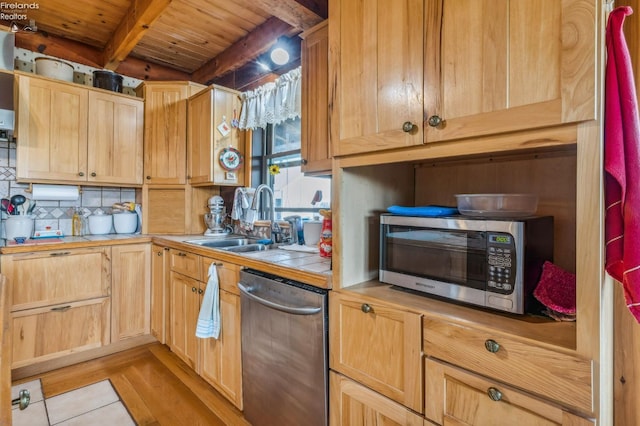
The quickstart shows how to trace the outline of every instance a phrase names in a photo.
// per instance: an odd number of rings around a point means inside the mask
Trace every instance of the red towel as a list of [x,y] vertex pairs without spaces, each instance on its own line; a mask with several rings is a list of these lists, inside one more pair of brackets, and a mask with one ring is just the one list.
[[640,323],[640,122],[633,73],[628,49],[622,29],[625,17],[633,13],[630,7],[621,6],[613,10],[609,16],[606,33],[607,58],[605,84],[604,162],[605,174],[605,205],[606,271],[623,285],[627,306],[634,317]]

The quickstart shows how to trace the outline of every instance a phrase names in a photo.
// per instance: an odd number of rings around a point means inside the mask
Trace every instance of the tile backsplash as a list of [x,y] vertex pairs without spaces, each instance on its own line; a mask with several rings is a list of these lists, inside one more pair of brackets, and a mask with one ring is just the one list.
[[[50,229],[55,230],[59,229],[67,236],[71,236],[71,222],[75,207],[82,207],[83,215],[86,217],[99,210],[107,213],[111,213],[111,208],[114,203],[129,201],[135,201],[135,188],[101,187],[82,186],[80,197],[77,201],[37,201],[32,214],[35,220],[34,225],[35,230],[41,230]],[[17,194],[22,194],[31,200],[31,195],[24,191],[29,189],[29,184],[16,183],[16,142],[0,141],[0,198],[8,198]],[[2,220],[0,237],[5,238],[4,220]],[[2,219],[7,218],[6,213],[2,212]]]

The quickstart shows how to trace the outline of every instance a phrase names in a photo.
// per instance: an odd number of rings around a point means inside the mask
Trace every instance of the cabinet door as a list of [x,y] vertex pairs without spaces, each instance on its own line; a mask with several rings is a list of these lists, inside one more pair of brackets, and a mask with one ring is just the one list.
[[18,131],[20,140],[17,145],[16,172],[17,179],[36,179],[86,182],[87,164],[87,133],[88,89],[78,85],[61,83],[42,78],[19,75],[18,80],[19,84],[18,99]]
[[110,248],[86,248],[55,251],[47,251],[19,254],[4,255],[0,257],[1,270],[11,283],[20,283],[13,286],[12,311],[16,311],[38,307],[100,297],[109,295],[111,282]]
[[361,425],[366,426],[423,426],[423,419],[403,406],[341,375],[330,371],[330,426],[337,426]]
[[[231,121],[234,116],[239,116],[241,105],[238,92],[215,86],[190,98],[188,102],[188,175],[189,183],[193,186],[209,186],[213,185],[240,186],[244,183],[244,166],[232,171],[227,171],[220,165],[220,155],[224,149],[232,147],[244,154],[245,132],[231,126]],[[218,127],[224,123],[228,126],[228,131],[221,132]]]
[[498,383],[436,361],[425,359],[425,416],[437,423],[445,425],[510,426],[515,424],[523,426],[534,425],[539,426],[550,425],[593,426],[594,422],[570,413],[557,406]]
[[144,167],[145,183],[152,184],[186,184],[187,100],[190,87],[186,84],[175,83],[151,84],[145,83],[144,92],[145,101],[144,136]]
[[141,185],[143,169],[143,111],[144,105],[142,100],[125,97],[121,95],[107,93],[100,91],[90,91],[89,96],[88,175],[87,180],[91,183],[108,183],[126,185]]
[[188,364],[192,369],[196,370],[198,358],[198,340],[195,336],[196,327],[200,304],[199,289],[199,282],[194,279],[172,271],[170,273],[170,316],[171,320],[170,341],[169,345],[172,351]]
[[331,136],[333,155],[337,156],[417,145],[423,144],[423,45],[424,37],[423,0],[410,0],[399,2],[394,0],[360,1],[335,0],[329,9],[329,44],[331,61],[329,65],[330,115]]
[[45,361],[85,350],[101,347],[109,344],[110,301],[107,297],[68,303],[26,310],[12,313],[12,331],[13,339],[12,368],[18,368],[38,362]]
[[164,344],[168,341],[167,336],[169,328],[167,327],[168,313],[169,311],[167,302],[169,289],[168,249],[157,245],[153,245],[151,259],[151,321],[150,319],[151,334],[159,341]]
[[336,292],[330,292],[330,367],[364,384],[374,390],[418,412],[422,412],[422,377],[420,315],[397,309],[381,304],[368,302]]
[[596,2],[589,0],[570,0],[561,2],[554,0],[528,1],[524,0],[426,0],[425,99],[425,142],[434,142],[482,135],[502,133],[592,119],[596,117],[595,89],[596,63],[595,35],[596,23]]
[[301,168],[304,173],[331,173],[331,149],[329,137],[328,106],[328,20],[302,34],[303,39],[301,47],[302,93],[301,136],[301,150],[302,164]]
[[[240,297],[224,290],[219,292],[221,331],[218,339],[209,338],[200,340],[201,354],[199,369],[199,374],[219,391],[239,409],[242,410],[242,372],[240,322]],[[206,284],[202,284],[202,289],[206,288]]]
[[150,248],[148,244],[112,246],[112,318],[111,335],[112,343],[128,338],[150,334],[150,294],[151,290],[150,273]]

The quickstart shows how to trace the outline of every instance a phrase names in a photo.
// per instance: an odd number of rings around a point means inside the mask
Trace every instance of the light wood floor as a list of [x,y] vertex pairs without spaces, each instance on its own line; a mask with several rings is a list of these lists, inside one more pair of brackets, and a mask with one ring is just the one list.
[[41,379],[44,396],[48,398],[74,389],[104,380],[109,379],[132,416],[138,425],[250,425],[243,417],[241,412],[218,393],[166,347],[159,343],[152,343],[112,355],[45,373],[17,381],[13,384],[30,381],[37,378]]

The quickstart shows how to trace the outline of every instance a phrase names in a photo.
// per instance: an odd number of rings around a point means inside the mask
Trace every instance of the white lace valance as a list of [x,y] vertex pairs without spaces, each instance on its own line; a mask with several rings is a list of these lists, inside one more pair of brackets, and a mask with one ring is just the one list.
[[239,123],[239,128],[244,129],[266,128],[267,124],[277,124],[289,119],[299,117],[301,112],[301,68],[299,67],[281,76],[274,82],[268,83],[253,90],[241,93],[242,103],[242,108]]

